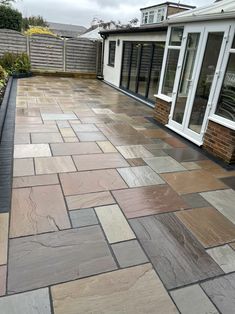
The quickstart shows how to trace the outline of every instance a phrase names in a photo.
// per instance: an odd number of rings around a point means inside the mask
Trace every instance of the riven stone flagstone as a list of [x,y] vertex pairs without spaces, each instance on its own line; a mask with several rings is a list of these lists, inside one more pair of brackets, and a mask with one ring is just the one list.
[[14,159],[14,163],[13,174],[14,177],[25,176],[35,175],[34,174],[34,166],[33,159],[31,158],[26,158],[24,159]]
[[235,176],[230,177],[220,178],[220,180],[230,188],[234,190],[235,190]]
[[76,125],[72,124],[72,127],[75,132],[97,132],[100,130],[93,124],[78,124]]
[[121,190],[113,191],[113,195],[124,212],[127,218],[131,218],[155,214],[159,213],[175,211],[185,209],[189,207],[169,186],[165,185],[156,185],[154,186],[142,187],[125,190]]
[[188,162],[181,162],[181,165],[188,170],[197,170],[202,168],[197,164],[198,163],[191,161],[193,162],[189,161],[186,161]]
[[49,292],[48,288],[44,288],[46,289],[41,289],[24,293],[8,296],[1,298],[0,299],[0,313],[3,314],[51,314],[50,300],[49,296]]
[[182,195],[182,197],[187,204],[188,204],[190,208],[208,207],[212,206],[198,193],[190,193],[192,194],[188,194]]
[[176,215],[181,221],[195,236],[201,243],[205,247],[211,247],[216,246],[230,242],[235,241],[235,225],[224,216],[220,212],[213,208],[209,207],[203,208],[192,209],[182,212],[175,213]]
[[191,193],[209,191],[211,190],[222,189],[226,188],[226,185],[225,185],[208,172],[203,170],[191,170],[193,171],[188,171],[172,173],[166,173],[161,175],[164,180],[178,193],[181,194],[187,194]]
[[9,218],[9,214],[7,213],[1,213],[0,216],[0,265],[6,264],[7,262],[8,243],[8,232]]
[[106,242],[103,234],[99,226],[93,226],[77,229],[73,229],[34,236],[12,239],[10,243],[9,258],[8,293],[14,293],[42,287],[53,284],[76,279],[116,269],[116,265]]
[[163,156],[161,157],[156,157],[148,158],[144,158],[144,160],[155,172],[160,173],[172,172],[181,171],[185,171],[186,169],[174,159],[168,156]]
[[16,125],[15,133],[45,133],[43,132],[48,133],[53,132],[51,133],[58,132],[58,129],[56,125],[42,125],[34,124],[36,125],[30,124],[28,125]]
[[63,140],[59,132],[55,133],[32,133],[31,136],[32,142],[33,144],[52,143],[59,143],[63,142]]
[[118,189],[127,188],[127,186],[121,177],[116,170],[112,169],[103,170],[87,171],[76,173],[68,173],[60,174],[60,177],[63,190],[66,196],[78,194],[85,194],[95,192],[99,192]]
[[17,144],[30,144],[30,134],[28,133],[18,133],[14,135],[14,143]]
[[108,139],[102,134],[104,133],[98,132],[76,132],[76,133],[78,137],[81,142],[84,142],[88,141],[86,142],[99,141],[104,141]]
[[42,114],[42,118],[44,121],[55,120],[74,120],[78,119],[76,115],[73,113],[62,114],[56,113],[42,113],[41,116]]
[[52,296],[55,314],[59,314],[70,313],[68,314],[97,313],[107,314],[114,313],[121,314],[125,313],[132,314],[138,314],[155,313],[157,308],[157,314],[174,314],[179,313],[171,300],[158,277],[152,268],[150,264],[147,264],[126,269],[116,271],[93,277],[66,283],[52,287]]
[[126,219],[122,213],[118,205],[106,205],[108,206],[96,207],[95,210],[97,215],[104,230],[106,236],[109,242],[109,243],[113,243],[128,240],[136,238],[128,223]]
[[115,201],[110,192],[105,192],[91,193],[80,195],[75,195],[66,197],[66,201],[68,206],[69,211],[70,210],[93,207],[105,205],[109,205],[115,203]]
[[188,147],[186,148],[174,148],[166,150],[164,151],[169,155],[175,159],[179,162],[194,161],[202,160],[207,159],[204,155],[199,152],[198,151]]
[[56,174],[51,174],[47,175],[29,176],[22,177],[18,177],[13,179],[13,188],[28,187],[35,186],[48,185],[59,184],[58,177]]
[[99,223],[97,219],[96,215],[93,208],[85,208],[87,209],[74,210],[69,213],[71,219],[72,225],[74,228],[87,226],[94,225]]
[[150,144],[145,144],[144,147],[151,152],[152,150],[163,149],[169,149],[173,147],[168,144],[167,144],[165,140],[164,141],[160,139],[156,139],[155,138],[154,143]]
[[201,286],[206,293],[221,312],[221,313],[226,314],[230,314],[234,313],[235,303],[235,293],[234,295],[235,287],[235,273],[233,273],[224,276],[207,281],[201,284]]
[[181,313],[182,314],[219,314],[219,313],[213,304],[205,293],[201,288],[199,285],[193,285],[187,287],[171,291],[171,295]]
[[86,155],[74,156],[73,159],[74,161],[78,171],[90,170],[101,169],[105,169],[121,167],[128,167],[129,165],[125,159],[123,158],[121,154],[117,153],[111,153],[105,154],[100,154]]
[[72,156],[57,156],[55,157],[47,157],[35,158],[35,166],[36,174],[40,175],[41,174],[49,174],[67,172],[72,172],[76,171],[76,169],[73,161],[71,157]]
[[225,246],[221,246],[213,248],[207,250],[207,252],[215,261],[222,269],[225,273],[227,273],[235,271],[235,251],[228,245],[223,245]]
[[130,159],[127,159],[128,162],[131,167],[142,166],[143,166],[147,165],[142,158],[134,158]]
[[108,141],[98,141],[97,143],[104,153],[108,153],[117,152],[116,148]]
[[23,144],[21,145],[15,145],[14,148],[14,158],[23,158],[38,157],[51,156],[51,152],[48,144]]
[[153,185],[162,184],[166,183],[150,168],[151,167],[146,166],[139,166],[141,167],[121,168],[117,169],[118,171],[129,187],[137,187]]
[[165,285],[168,289],[173,289],[185,285],[193,283],[212,277],[223,274],[221,269],[206,252],[200,244],[183,225],[172,213],[162,215],[139,218],[130,220],[131,225],[144,249]]
[[121,268],[130,267],[128,266],[133,266],[148,262],[148,259],[142,249],[138,242],[139,241],[133,240],[129,241],[126,241],[118,243],[116,243],[112,245],[112,249],[114,253]]
[[0,296],[1,296],[5,295],[6,291],[6,285],[7,271],[7,267],[6,265],[2,265],[1,267],[0,265]]
[[76,135],[72,129],[73,128],[63,127],[63,128],[61,127],[59,128],[60,130],[61,135],[65,138],[66,137],[76,137]]
[[132,145],[128,146],[117,146],[118,151],[125,157],[123,158],[138,158],[153,157],[153,156],[148,150],[143,147],[145,146],[139,145]]
[[170,145],[171,146],[178,148],[183,148],[188,146],[180,140],[175,137],[171,136],[173,137],[168,137],[164,138],[164,142]]
[[51,148],[53,156],[72,155],[79,155],[88,154],[101,153],[101,151],[97,144],[95,143],[87,143],[84,142],[80,143],[71,143],[55,144],[51,144]]
[[235,212],[234,208],[235,200],[235,191],[231,189],[226,189],[228,190],[220,190],[203,193],[200,193],[202,197],[212,205],[218,210],[226,217],[235,224]]
[[61,189],[57,184],[52,186],[41,186],[29,188],[15,189],[13,190],[12,199],[12,204],[10,228],[10,237],[16,237],[41,233],[44,232],[55,231],[63,229],[70,228],[70,224],[64,201]]
[[64,142],[67,143],[72,143],[79,142],[78,138],[76,137],[64,137]]

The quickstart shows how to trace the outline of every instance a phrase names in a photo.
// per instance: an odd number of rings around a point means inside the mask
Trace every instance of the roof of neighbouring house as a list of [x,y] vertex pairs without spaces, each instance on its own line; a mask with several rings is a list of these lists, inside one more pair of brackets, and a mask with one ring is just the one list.
[[87,31],[78,37],[82,38],[86,38],[92,40],[100,40],[102,39],[100,35],[100,29],[97,25],[97,27],[90,27],[92,28],[88,31]]
[[159,7],[165,5],[181,8],[185,8],[192,9],[197,7],[189,5],[179,3],[171,2],[167,2],[169,1],[158,4],[146,7],[140,8],[140,10],[151,9],[149,8]]
[[82,34],[86,31],[86,28],[83,26],[78,25],[66,24],[60,23],[48,22],[49,26],[49,28],[53,31],[58,35],[65,37],[71,38],[72,37],[77,37]]
[[130,33],[134,33],[153,32],[157,32],[166,31],[167,29],[167,25],[163,23],[156,25],[149,25],[137,27],[123,28],[114,29],[106,30],[101,30],[100,33],[101,35],[110,34],[115,34]]
[[187,22],[212,20],[221,19],[231,18],[235,18],[235,0],[222,0],[206,6],[201,7],[180,13],[173,15],[168,17],[167,21],[169,24],[178,23],[182,23]]

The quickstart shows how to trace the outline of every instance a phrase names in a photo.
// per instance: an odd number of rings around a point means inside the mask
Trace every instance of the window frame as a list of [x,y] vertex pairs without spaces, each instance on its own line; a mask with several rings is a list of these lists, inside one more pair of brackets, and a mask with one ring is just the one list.
[[[108,65],[107,63],[108,66],[115,67],[115,63],[116,51],[116,40],[110,40],[109,43],[108,61]],[[111,46],[112,45],[113,45],[114,43],[114,48],[112,51]],[[111,54],[111,52],[113,52],[113,57]],[[111,57],[113,60],[112,62]]]

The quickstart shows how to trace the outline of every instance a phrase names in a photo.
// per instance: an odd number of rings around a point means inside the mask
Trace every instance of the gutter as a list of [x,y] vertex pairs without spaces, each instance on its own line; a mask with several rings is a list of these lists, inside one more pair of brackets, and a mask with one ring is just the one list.
[[234,19],[235,17],[235,12],[223,13],[211,14],[196,16],[198,15],[193,15],[188,17],[176,18],[171,20],[167,20],[167,23],[168,25],[182,23],[194,22],[205,21],[217,20]]

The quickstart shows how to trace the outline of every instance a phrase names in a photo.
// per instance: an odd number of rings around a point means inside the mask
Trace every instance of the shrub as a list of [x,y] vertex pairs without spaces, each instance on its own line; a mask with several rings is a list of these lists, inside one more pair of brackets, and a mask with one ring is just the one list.
[[17,56],[16,61],[14,67],[14,72],[17,73],[29,73],[31,68],[30,60],[27,54],[28,53],[22,53]]
[[7,74],[3,67],[0,65],[0,80],[4,80],[3,81],[6,79],[7,75]]
[[0,59],[0,64],[9,74],[13,74],[12,73],[14,70],[15,65],[18,55],[14,53],[8,52],[6,52]]
[[6,52],[0,59],[0,65],[8,72],[6,73],[10,74],[29,73],[31,68],[30,61],[28,56],[26,53],[14,54],[16,53]]
[[0,5],[0,28],[12,29],[13,30],[21,32],[22,22],[22,14],[17,10],[12,8],[12,7],[4,5]]
[[38,35],[36,34],[43,35],[49,35],[56,36],[49,28],[45,27],[43,27],[35,26],[30,28],[26,31],[25,32],[26,35]]

